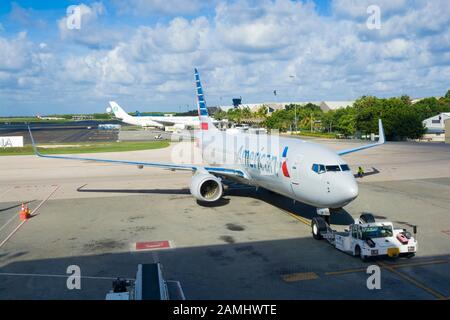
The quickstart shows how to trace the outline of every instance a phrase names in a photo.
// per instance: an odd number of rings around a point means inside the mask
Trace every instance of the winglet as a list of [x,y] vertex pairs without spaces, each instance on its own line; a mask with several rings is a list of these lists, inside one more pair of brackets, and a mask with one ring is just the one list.
[[28,130],[30,135],[32,146],[32,147],[34,151],[37,156],[42,156],[40,152],[37,149],[34,138],[32,134],[30,126],[28,124]]
[[379,119],[379,137],[378,144],[384,144],[385,142],[385,137],[384,130],[383,126],[382,121],[383,120]]
[[375,143],[359,147],[351,149],[343,150],[338,152],[338,156],[339,154],[340,156],[348,154],[367,149],[375,147],[381,145],[385,143],[385,137],[383,125],[381,120],[380,118],[378,122],[379,126],[379,140]]

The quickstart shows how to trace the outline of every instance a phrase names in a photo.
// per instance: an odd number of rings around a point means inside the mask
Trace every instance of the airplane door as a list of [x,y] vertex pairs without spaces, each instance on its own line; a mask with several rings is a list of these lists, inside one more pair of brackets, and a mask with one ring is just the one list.
[[291,167],[292,174],[291,179],[291,183],[294,189],[295,191],[295,188],[294,187],[300,185],[301,183],[301,168],[303,156],[297,156],[295,160]]

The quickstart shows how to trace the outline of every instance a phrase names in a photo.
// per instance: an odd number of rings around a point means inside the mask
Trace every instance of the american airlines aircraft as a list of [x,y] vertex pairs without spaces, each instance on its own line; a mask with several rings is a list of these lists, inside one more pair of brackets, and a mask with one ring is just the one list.
[[139,126],[146,127],[163,127],[166,125],[172,125],[178,129],[184,129],[187,127],[199,127],[199,118],[190,116],[132,116],[125,112],[115,101],[109,101],[110,107],[106,110],[109,112],[113,111],[115,117],[126,123]]
[[222,180],[224,178],[257,187],[261,187],[300,202],[308,204],[317,208],[317,214],[324,216],[327,221],[330,215],[330,210],[344,207],[358,197],[358,186],[352,173],[345,160],[341,156],[385,144],[385,138],[382,123],[379,119],[379,142],[351,149],[335,152],[319,144],[294,138],[287,138],[263,134],[255,135],[242,133],[232,134],[218,130],[213,124],[208,114],[203,90],[197,69],[195,69],[195,78],[200,130],[194,134],[202,152],[203,164],[184,164],[128,161],[66,156],[46,155],[40,154],[36,148],[35,143],[30,131],[33,147],[38,156],[46,158],[93,161],[120,164],[153,167],[172,170],[180,170],[191,171],[193,175],[190,185],[190,192],[199,202],[216,202],[223,196],[224,191]]

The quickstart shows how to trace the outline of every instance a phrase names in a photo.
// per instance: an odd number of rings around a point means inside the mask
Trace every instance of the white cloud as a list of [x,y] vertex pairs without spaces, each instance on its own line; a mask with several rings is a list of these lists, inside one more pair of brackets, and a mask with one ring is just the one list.
[[[232,97],[242,96],[245,102],[252,102],[274,100],[273,90],[277,90],[279,100],[316,100],[353,99],[365,94],[392,95],[409,94],[414,97],[443,94],[449,87],[450,43],[450,11],[442,0],[429,2],[414,0],[414,5],[402,0],[363,1],[364,5],[379,2],[387,13],[382,15],[382,30],[368,30],[365,23],[366,13],[362,6],[349,0],[334,1],[331,16],[320,16],[311,2],[295,2],[286,0],[264,1],[255,4],[240,0],[231,3],[219,3],[212,18],[195,15],[195,18],[175,17],[162,22],[125,29],[117,24],[105,28],[106,8],[100,3],[83,5],[85,19],[79,34],[65,28],[65,18],[59,19],[60,44],[39,40],[46,45],[33,44],[24,33],[8,39],[0,37],[0,82],[23,87],[16,95],[26,94],[36,99],[57,101],[66,105],[84,105],[88,108],[103,106],[110,96],[123,102],[124,106],[134,106],[177,109],[179,105],[193,104],[192,70],[195,65],[200,68],[209,104],[229,104]],[[67,43],[72,50],[76,44],[81,46],[76,51],[61,50]],[[36,90],[37,82],[49,89]],[[0,88],[0,97],[5,93]],[[144,2],[150,6],[156,3]]]
[[0,70],[4,70],[15,71],[27,68],[31,64],[32,56],[30,48],[31,45],[28,41],[26,32],[21,32],[13,39],[9,40],[5,38],[0,38]]
[[218,33],[227,46],[233,49],[246,52],[259,51],[263,52],[268,51],[279,50],[287,46],[295,46],[301,44],[297,42],[293,42],[292,39],[301,38],[306,34],[310,34],[314,28],[320,26],[320,21],[314,10],[314,6],[310,3],[304,4],[300,2],[295,3],[290,1],[280,0],[273,2],[266,1],[262,2],[260,6],[255,8],[253,5],[244,1],[239,1],[232,4],[222,3],[217,7],[215,20]]
[[80,21],[80,28],[68,28],[67,21],[69,17],[65,16],[58,20],[58,27],[61,39],[65,41],[69,41],[95,49],[100,48],[111,48],[119,41],[125,37],[127,29],[120,26],[110,24],[106,21],[101,21],[102,16],[106,15],[106,9],[102,2],[95,2],[88,5],[82,3],[78,5],[81,14]]

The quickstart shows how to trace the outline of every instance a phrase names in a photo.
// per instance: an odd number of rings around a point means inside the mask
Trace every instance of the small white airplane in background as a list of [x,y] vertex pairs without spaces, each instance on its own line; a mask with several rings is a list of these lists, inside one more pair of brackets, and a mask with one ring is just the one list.
[[194,116],[131,116],[124,110],[114,101],[109,101],[110,107],[105,111],[114,113],[115,117],[126,123],[139,126],[146,127],[157,127],[162,128],[166,126],[173,126],[177,129],[181,129],[182,130],[188,127],[199,127],[199,118]]
[[[329,219],[331,209],[342,208],[358,197],[358,185],[347,163],[341,156],[385,144],[385,138],[382,123],[379,119],[379,142],[355,148],[335,152],[319,144],[303,140],[262,134],[258,135],[247,133],[231,134],[219,130],[213,125],[212,120],[209,116],[202,87],[197,69],[195,69],[195,77],[200,129],[195,135],[202,152],[204,164],[184,164],[128,161],[64,156],[42,155],[37,150],[30,130],[33,147],[37,155],[47,158],[94,161],[101,162],[162,168],[162,169],[191,171],[193,175],[190,185],[191,194],[200,202],[215,202],[222,198],[224,191],[222,183],[222,178],[257,187],[261,187],[282,195],[299,202],[305,203],[317,208],[317,213]],[[123,115],[124,111],[117,106],[116,112]],[[117,105],[112,103],[113,108]]]
[[57,120],[65,120],[65,118],[57,117],[45,117],[45,116],[43,117],[39,115],[36,115],[37,119],[42,120],[52,121]]

